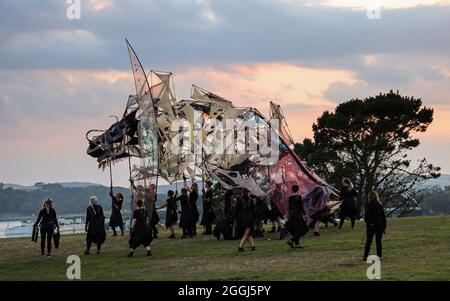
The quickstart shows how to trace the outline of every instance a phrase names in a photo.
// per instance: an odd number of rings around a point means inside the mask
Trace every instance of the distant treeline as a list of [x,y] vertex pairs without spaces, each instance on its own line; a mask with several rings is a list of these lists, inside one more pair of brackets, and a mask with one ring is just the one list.
[[446,215],[450,214],[450,186],[448,186],[443,189],[438,189],[438,188],[424,192],[421,196],[422,201],[421,205],[423,214],[426,215],[442,215],[442,214]]
[[[84,214],[90,197],[94,195],[98,198],[105,211],[109,212],[111,205],[111,199],[109,195],[109,188],[101,185],[92,185],[81,187],[68,187],[58,184],[49,184],[37,183],[34,189],[15,189],[10,187],[6,188],[0,182],[0,218],[4,219],[9,217],[24,216],[31,216],[38,213],[42,206],[43,201],[47,198],[54,199],[54,206],[57,211],[58,215],[67,214]],[[435,189],[424,192],[420,197],[421,202],[422,214],[427,215],[431,215],[450,214],[450,185],[442,189]],[[114,193],[120,192],[124,194],[125,198],[125,202],[123,208],[124,212],[128,212],[130,207],[130,193],[129,189],[121,187],[114,187]],[[216,186],[216,195],[218,199],[214,201],[217,213],[221,211],[220,205],[223,198],[220,188]],[[165,201],[166,197],[165,193],[158,193],[158,204]],[[202,206],[201,198],[199,198],[198,205],[200,211]]]
[[[6,188],[0,184],[0,216],[6,219],[9,215],[14,216],[30,216],[37,213],[42,207],[43,201],[47,198],[51,198],[54,202],[54,206],[58,214],[84,214],[90,197],[96,195],[106,212],[110,210],[111,200],[109,194],[109,188],[101,185],[93,185],[82,187],[65,187],[59,184],[36,184],[34,189],[24,190],[20,189]],[[130,192],[128,189],[119,187],[114,189],[114,192],[120,192],[124,194],[125,198],[124,210],[128,211],[130,206]]]

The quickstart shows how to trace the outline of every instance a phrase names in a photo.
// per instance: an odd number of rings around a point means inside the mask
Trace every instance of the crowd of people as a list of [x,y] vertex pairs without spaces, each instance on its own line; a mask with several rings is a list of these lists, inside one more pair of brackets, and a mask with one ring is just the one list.
[[[302,248],[300,240],[312,227],[315,237],[319,235],[319,224],[331,222],[340,229],[347,218],[350,219],[352,229],[355,230],[355,220],[358,215],[356,200],[358,195],[350,179],[343,179],[340,195],[341,202],[339,225],[326,208],[312,216],[306,214],[298,185],[292,185],[288,203],[287,220],[283,228],[281,221],[283,216],[275,202],[279,196],[280,189],[279,184],[275,184],[271,192],[272,198],[270,210],[263,199],[252,195],[248,189],[243,188],[239,196],[235,196],[233,190],[227,190],[224,195],[223,210],[217,219],[213,206],[213,201],[215,192],[211,182],[206,182],[203,194],[203,211],[200,223],[204,228],[203,235],[213,235],[218,240],[239,240],[238,252],[243,252],[245,244],[249,244],[251,250],[256,251],[254,237],[264,236],[264,223],[272,223],[271,233],[280,232],[280,238],[284,238],[288,233],[292,236],[286,243],[292,248]],[[166,201],[157,208],[156,203],[156,187],[153,183],[147,188],[142,185],[136,185],[131,181],[132,193],[130,232],[128,257],[132,257],[136,249],[142,245],[146,250],[146,256],[152,256],[151,242],[159,236],[157,226],[160,220],[157,210],[166,208],[165,226],[169,231],[169,239],[174,239],[176,223],[182,230],[181,240],[191,238],[197,235],[197,224],[200,219],[198,207],[199,189],[197,183],[193,182],[190,187],[185,179],[179,197],[178,191],[168,190]],[[374,236],[375,237],[377,256],[382,257],[382,237],[386,229],[386,219],[383,207],[377,192],[371,191],[368,195],[368,200],[365,207],[366,241],[363,260],[367,259]],[[59,224],[51,200],[47,198],[33,228],[33,240],[37,241],[38,231],[41,236],[41,256],[51,256],[52,239],[57,250],[59,243]],[[91,196],[87,210],[85,226],[86,236],[86,246],[85,255],[90,255],[90,247],[95,243],[97,255],[101,253],[101,245],[106,241],[105,216],[96,196]],[[111,186],[111,214],[109,225],[113,232],[113,236],[117,236],[117,227],[124,236],[124,223],[122,215],[124,196],[120,193],[114,194]],[[178,212],[178,202],[181,210]],[[44,253],[47,245],[47,254]]]

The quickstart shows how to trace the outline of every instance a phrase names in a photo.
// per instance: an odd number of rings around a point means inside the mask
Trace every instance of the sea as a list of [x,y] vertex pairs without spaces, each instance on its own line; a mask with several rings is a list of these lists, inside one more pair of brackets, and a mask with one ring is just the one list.
[[[30,237],[31,240],[34,221],[32,220],[17,220],[13,221],[0,221],[0,238],[9,238]],[[69,234],[84,233],[85,225],[85,221],[80,217],[75,217],[73,218],[60,218],[58,219],[60,226],[60,232],[62,235]],[[129,228],[129,219],[125,221],[125,229]],[[105,228],[108,229],[109,219],[105,219]]]
[[[24,218],[26,217],[9,220],[0,220],[0,238],[10,238],[31,237],[35,218],[31,217]],[[60,227],[60,231],[61,235],[83,233],[85,232],[85,217],[80,215],[66,215],[57,217]],[[160,221],[157,227],[164,227],[166,208],[163,208],[157,211],[160,218]],[[125,229],[129,229],[130,225],[130,220],[128,214],[124,212],[123,216]],[[109,218],[105,218],[105,229],[109,230]]]

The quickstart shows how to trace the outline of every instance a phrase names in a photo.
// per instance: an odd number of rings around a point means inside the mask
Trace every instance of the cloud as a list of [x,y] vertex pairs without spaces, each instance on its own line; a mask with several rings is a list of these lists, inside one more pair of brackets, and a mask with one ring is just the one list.
[[246,106],[250,104],[261,110],[268,110],[268,101],[272,100],[284,105],[307,106],[322,106],[331,104],[324,94],[330,84],[336,81],[351,83],[355,80],[351,72],[347,72],[342,70],[306,68],[284,63],[252,64],[231,65],[224,68],[188,68],[174,74],[175,83],[178,88],[187,86],[194,83],[231,100],[239,106]]
[[[311,136],[311,125],[324,110],[333,110],[337,103],[356,97],[362,98],[392,89],[406,95],[422,98],[425,104],[436,109],[435,121],[424,139],[427,144],[422,154],[433,157],[432,145],[447,139],[450,102],[450,65],[448,58],[450,51],[450,7],[425,1],[405,2],[387,1],[380,21],[368,20],[364,11],[353,8],[350,2],[322,1],[215,0],[120,1],[90,0],[82,1],[81,20],[67,20],[65,1],[51,0],[45,2],[0,0],[0,114],[2,153],[0,178],[19,181],[74,179],[97,180],[99,176],[94,161],[85,155],[84,131],[91,128],[103,128],[112,121],[106,116],[122,113],[128,94],[134,93],[130,64],[124,38],[129,38],[145,67],[173,71],[178,99],[189,97],[190,85],[194,83],[232,100],[236,105],[255,106],[267,115],[269,99],[281,104],[296,140]],[[437,162],[448,162],[447,157],[436,153]]]
[[110,2],[103,0],[91,0],[90,7],[90,9],[96,12],[99,12],[103,10],[107,9],[111,7],[111,2]]
[[[22,182],[83,179],[94,180],[99,177],[94,160],[85,155],[86,143],[84,136],[87,130],[94,128],[103,129],[113,121],[107,116],[115,114],[119,115],[123,112],[128,95],[134,92],[131,72],[117,70],[57,70],[0,70],[0,114],[2,152],[0,178],[4,181]],[[292,120],[291,127],[297,137],[304,137],[309,133],[312,122],[324,107],[333,105],[324,98],[323,93],[329,84],[339,78],[343,82],[352,80],[352,75],[344,71],[334,70],[318,70],[280,63],[256,64],[233,65],[218,69],[213,67],[203,68],[196,67],[174,70],[174,76],[177,95],[179,99],[189,96],[191,82],[195,83],[233,101],[236,106],[255,106],[267,115],[269,100],[273,100],[283,105],[288,120]]]
[[448,0],[324,0],[322,5],[335,7],[357,9],[365,9],[368,7],[373,7],[374,5],[378,5],[383,9],[398,9],[413,8],[418,6],[433,5],[447,5],[449,4]]
[[436,76],[432,78],[449,78],[450,76],[450,69],[442,66],[437,66],[432,68],[433,72],[433,74]]
[[132,90],[132,75],[128,72],[105,70],[99,71],[91,70],[87,71],[75,70],[27,71],[0,71],[0,95],[4,101],[0,105],[0,125],[8,124],[19,125],[24,122],[33,122],[38,123],[51,118],[55,123],[62,122],[69,117],[106,116],[114,112],[120,114],[124,108],[124,101]]
[[368,96],[377,94],[375,90],[371,89],[367,83],[363,81],[356,81],[358,82],[350,83],[336,82],[331,84],[325,92],[325,96],[329,99],[338,103],[344,102],[354,98],[358,98],[363,99]]
[[202,14],[203,18],[210,23],[214,24],[215,23],[218,21],[218,17],[216,16],[215,12],[210,9],[207,9],[202,12]]
[[[296,2],[296,6],[282,2],[249,0],[245,1],[195,1],[179,0],[157,1],[109,1],[107,6],[98,11],[84,8],[81,20],[67,20],[65,16],[66,7],[64,1],[52,1],[40,6],[31,1],[19,1],[5,0],[0,5],[0,23],[2,30],[3,42],[0,48],[0,68],[16,69],[21,68],[95,68],[128,69],[124,37],[130,38],[139,53],[145,53],[146,64],[164,69],[195,64],[199,65],[281,61],[289,62],[318,59],[336,59],[370,53],[384,54],[389,53],[421,53],[445,54],[450,52],[450,39],[445,38],[445,28],[450,28],[450,8],[435,5],[388,11],[384,13],[382,20],[375,22],[367,19],[363,12],[326,6],[305,6],[307,1]],[[15,55],[10,44],[24,46]],[[49,43],[32,40],[33,36],[46,38]],[[80,32],[90,34],[80,37]],[[11,62],[12,55],[16,59]]]
[[[71,117],[87,118],[122,113],[128,96],[134,93],[132,71],[112,70],[98,70],[57,69],[53,70],[0,70],[0,124],[12,124],[19,125],[23,122],[30,121],[37,123],[50,119],[59,122]],[[268,109],[268,101],[273,100],[282,104],[298,107],[322,106],[332,104],[323,94],[332,82],[351,83],[355,81],[352,73],[341,70],[308,68],[282,63],[252,64],[230,65],[223,68],[207,67],[203,68],[195,67],[173,69],[177,95],[179,99],[190,97],[190,85],[194,83],[232,100],[237,106],[255,106],[262,110]]]

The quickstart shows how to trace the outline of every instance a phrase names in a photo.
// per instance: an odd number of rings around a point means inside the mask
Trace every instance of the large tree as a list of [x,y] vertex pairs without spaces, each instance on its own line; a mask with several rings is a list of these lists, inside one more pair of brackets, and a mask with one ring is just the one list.
[[428,163],[425,158],[413,164],[408,157],[408,151],[418,146],[420,142],[414,134],[426,131],[433,119],[433,109],[424,107],[421,100],[413,97],[404,97],[393,91],[364,99],[355,99],[339,104],[333,112],[325,111],[313,125],[314,140],[306,139],[302,142],[295,145],[296,150],[299,154],[316,172],[330,183],[340,188],[342,177],[348,177],[353,181],[358,192],[359,209],[364,205],[365,197],[370,190],[379,191],[386,206],[395,207],[402,204],[407,204],[417,192],[417,184],[426,179],[438,177],[440,168]]

